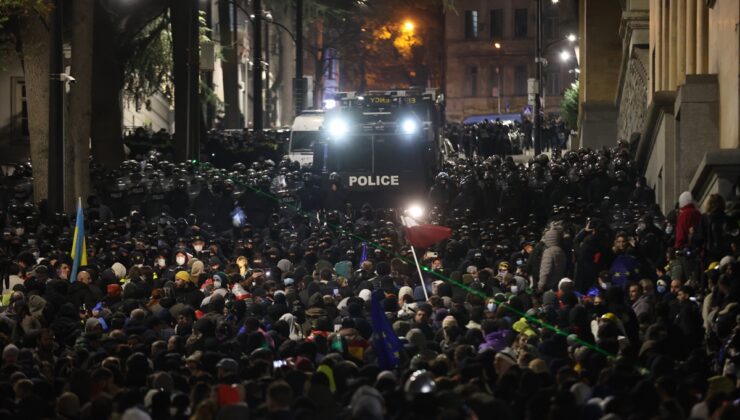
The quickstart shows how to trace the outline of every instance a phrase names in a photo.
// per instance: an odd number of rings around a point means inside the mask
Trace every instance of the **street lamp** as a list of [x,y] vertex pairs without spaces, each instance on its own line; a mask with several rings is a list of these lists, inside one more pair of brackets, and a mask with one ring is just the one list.
[[572,33],[571,33],[566,36],[566,38],[567,40],[572,43],[576,41],[577,39],[576,35]]
[[493,45],[495,49],[501,49],[501,43],[497,42],[496,41]]
[[404,22],[403,28],[405,32],[411,32],[414,30],[415,26],[413,22],[409,20],[408,20]]
[[561,60],[561,61],[566,62],[571,59],[571,55],[568,51],[565,50],[561,51],[559,55]]
[[[554,43],[543,48],[542,29],[542,24],[543,0],[536,0],[536,28],[535,47],[536,55],[535,59],[536,69],[536,87],[534,109],[534,147],[535,155],[540,154],[542,144],[541,140],[542,112],[542,105],[541,100],[543,91],[542,86],[542,76],[543,66],[546,62],[543,52]],[[559,0],[551,0],[551,4],[555,5],[559,4]],[[571,40],[570,34],[566,39]],[[575,40],[575,36],[572,36],[573,40]]]

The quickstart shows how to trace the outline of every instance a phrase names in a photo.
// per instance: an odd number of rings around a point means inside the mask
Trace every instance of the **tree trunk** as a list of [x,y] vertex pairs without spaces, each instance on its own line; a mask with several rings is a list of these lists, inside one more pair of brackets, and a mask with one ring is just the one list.
[[223,122],[225,129],[237,129],[241,127],[240,120],[239,97],[237,52],[236,43],[231,28],[230,11],[234,6],[229,2],[225,0],[219,0],[218,8],[219,16],[219,34],[223,57],[221,61],[222,77],[222,84],[224,95],[224,108],[225,114]]
[[73,4],[72,36],[71,40],[72,50],[71,74],[76,78],[76,83],[70,87],[68,106],[67,141],[65,145],[65,154],[67,158],[65,179],[70,180],[65,191],[65,209],[69,212],[75,209],[76,197],[82,197],[84,201],[90,193],[90,184],[89,165],[90,147],[92,84],[93,73],[91,52],[93,47],[93,24],[94,0],[77,0]]
[[190,159],[197,159],[199,155],[199,142],[200,108],[198,90],[199,71],[198,50],[198,27],[197,2],[173,1],[170,6],[171,10],[172,46],[173,54],[175,98],[175,154],[176,160],[181,162]]
[[107,168],[116,168],[123,160],[124,155],[122,137],[122,114],[123,64],[117,54],[115,29],[112,24],[106,11],[100,6],[100,2],[96,1],[94,11],[93,27],[94,35],[92,46],[93,55],[92,62],[91,92],[92,112],[90,132],[92,156],[97,163]]
[[48,27],[40,16],[32,15],[25,19],[21,25],[22,54],[29,118],[30,154],[33,171],[33,185],[34,201],[38,203],[48,197],[48,159],[49,137],[49,101],[50,35]]

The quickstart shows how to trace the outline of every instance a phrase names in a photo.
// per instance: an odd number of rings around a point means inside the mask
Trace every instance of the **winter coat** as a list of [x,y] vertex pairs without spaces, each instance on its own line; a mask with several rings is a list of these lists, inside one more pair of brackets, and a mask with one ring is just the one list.
[[702,222],[702,231],[705,238],[702,238],[706,252],[711,261],[719,260],[730,252],[730,250],[727,232],[729,223],[728,218],[723,211],[717,211],[704,215]]
[[585,292],[591,288],[596,282],[600,271],[606,268],[606,251],[596,236],[583,231],[576,236],[576,244],[575,248],[576,258],[575,273],[574,277],[576,289],[581,292]]
[[559,281],[566,275],[566,255],[561,246],[561,234],[559,230],[552,228],[545,233],[543,240],[546,247],[543,253],[540,268],[538,288],[546,290],[555,290]]
[[102,296],[99,290],[94,286],[86,284],[80,281],[76,281],[70,285],[67,296],[70,302],[77,308],[81,307],[84,303],[88,309],[92,309]]
[[699,210],[698,211],[693,203],[690,203],[685,206],[681,207],[677,220],[676,229],[675,241],[674,245],[675,249],[683,249],[689,245],[689,230],[692,228],[696,229],[701,222],[702,216]]
[[636,301],[632,303],[632,308],[635,313],[638,317],[643,314],[649,314],[651,310],[650,296],[646,294],[642,294]]

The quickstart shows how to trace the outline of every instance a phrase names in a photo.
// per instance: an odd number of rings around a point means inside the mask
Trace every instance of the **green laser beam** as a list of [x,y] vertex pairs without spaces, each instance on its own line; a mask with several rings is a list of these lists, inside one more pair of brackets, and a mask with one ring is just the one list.
[[[427,267],[420,265],[421,269],[447,283],[460,288],[485,300],[491,299],[499,306],[511,311],[525,319],[546,329],[550,330],[559,335],[567,337],[571,335],[566,331],[554,325],[548,323],[540,319],[527,314],[513,307],[506,302],[497,300],[494,296],[489,296],[481,291],[472,288],[449,277],[437,272],[431,270]],[[373,241],[346,230],[340,226],[331,224],[325,221],[326,224],[343,234],[356,239],[367,244],[376,249],[380,249],[410,265],[416,265],[413,261],[391,249],[387,249],[379,244]],[[597,345],[587,342],[573,334],[572,340],[578,344],[588,348],[610,358],[615,358],[616,356]],[[281,201],[275,195],[236,180],[232,180],[237,184],[249,189],[254,192],[269,198],[279,203]],[[310,216],[309,212],[306,211],[297,206],[287,206],[296,212],[306,216]],[[201,164],[197,162],[198,166],[203,166],[209,168],[214,167],[209,163]]]

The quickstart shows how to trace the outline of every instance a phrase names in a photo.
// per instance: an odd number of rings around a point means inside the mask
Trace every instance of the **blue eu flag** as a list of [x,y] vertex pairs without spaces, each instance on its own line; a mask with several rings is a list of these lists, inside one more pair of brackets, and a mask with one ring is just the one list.
[[391,370],[397,367],[400,363],[400,358],[399,353],[403,345],[393,330],[385,314],[381,305],[381,301],[384,297],[383,290],[376,290],[372,295],[371,308],[372,326],[373,332],[371,341],[378,360],[379,367],[384,370]]

